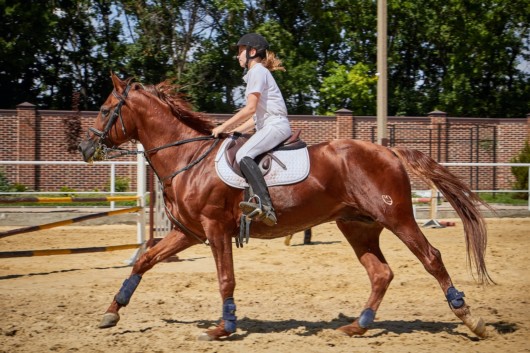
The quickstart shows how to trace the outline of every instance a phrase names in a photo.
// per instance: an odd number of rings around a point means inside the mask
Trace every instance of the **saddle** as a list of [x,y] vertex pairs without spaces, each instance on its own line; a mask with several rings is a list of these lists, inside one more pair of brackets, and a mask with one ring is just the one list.
[[[260,155],[254,159],[260,168],[264,176],[268,174],[271,169],[273,160],[279,164],[284,170],[286,167],[282,161],[272,153],[276,151],[287,151],[301,149],[307,147],[307,145],[304,141],[300,139],[301,131],[299,128],[286,140],[271,150]],[[251,136],[250,134],[243,134],[235,132],[232,136],[231,140],[228,144],[225,150],[225,157],[228,164],[232,171],[238,175],[244,177],[236,160],[236,155],[238,151]]]

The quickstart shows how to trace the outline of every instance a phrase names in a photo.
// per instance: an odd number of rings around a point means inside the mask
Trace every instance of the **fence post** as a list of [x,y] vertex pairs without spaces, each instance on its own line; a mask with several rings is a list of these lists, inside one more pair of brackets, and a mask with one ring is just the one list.
[[[436,158],[438,162],[447,162],[447,156],[445,152],[447,145],[447,138],[445,129],[441,129],[442,125],[444,128],[447,124],[447,113],[442,111],[436,110],[428,113],[428,118],[430,118],[431,129],[433,133],[434,138],[436,142],[436,150],[432,152],[432,156]],[[431,144],[433,142],[431,139]]]
[[[115,188],[116,170],[116,166],[113,162],[113,164],[111,164],[110,177],[110,195],[113,196],[115,195]],[[113,201],[111,202],[110,203],[110,209],[113,210],[115,209],[115,202]]]
[[[526,114],[527,122],[527,140],[530,144],[530,113],[528,113]],[[528,184],[528,199],[527,197],[528,205],[528,209],[530,212],[530,166],[528,169],[528,175],[529,179]]]
[[430,206],[429,215],[430,219],[422,225],[422,227],[431,228],[442,228],[446,227],[444,226],[438,222],[437,217],[437,203],[438,191],[435,187],[431,187],[431,195]]
[[[129,265],[133,265],[146,248],[145,234],[146,222],[146,200],[145,202],[146,194],[146,162],[143,153],[138,153],[137,156],[137,194],[138,198],[137,205],[142,208],[138,211],[137,226],[137,243],[141,245],[135,252],[131,258],[125,261]],[[138,152],[144,151],[142,144],[137,144],[137,148]]]
[[[143,153],[138,153],[137,156],[138,167],[137,172],[137,195],[139,198],[140,205],[139,206],[143,207],[139,217],[137,237],[138,243],[145,243],[145,208],[146,204],[145,200],[146,194],[146,162]],[[139,152],[145,150],[141,144],[137,144],[137,148]]]

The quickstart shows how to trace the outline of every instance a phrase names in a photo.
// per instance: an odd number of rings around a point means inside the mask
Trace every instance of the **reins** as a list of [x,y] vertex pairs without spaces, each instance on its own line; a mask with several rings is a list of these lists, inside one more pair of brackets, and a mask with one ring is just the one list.
[[[179,174],[192,168],[206,158],[218,144],[221,139],[211,135],[206,136],[201,136],[173,142],[144,151],[127,149],[114,147],[110,148],[101,143],[101,153],[105,159],[114,159],[122,156],[143,154],[162,185],[168,180],[172,179]],[[150,155],[164,149],[184,145],[193,142],[215,140],[205,152],[182,168],[164,177],[160,177],[150,161]],[[125,126],[121,112],[121,108],[127,98],[131,85],[129,83],[124,91],[123,95],[119,95],[116,91],[111,92],[119,101],[112,114],[103,131],[90,127],[89,130],[97,136],[102,141],[106,138],[110,130],[119,118],[124,136],[127,136]],[[179,221],[169,210],[166,204],[166,199],[164,194],[163,200],[166,213],[174,225],[181,229],[183,233],[193,237],[202,243],[208,246],[208,240],[204,241],[195,233]]]
[[[194,138],[178,141],[144,151],[144,155],[149,164],[159,179],[159,181],[163,186],[165,181],[173,179],[174,177],[182,172],[187,171],[207,157],[208,154],[216,147],[220,140],[220,138],[215,138],[212,136],[203,136]],[[210,139],[215,139],[212,145],[199,157],[191,162],[186,166],[165,177],[160,177],[152,165],[149,155],[163,149],[175,146],[178,146],[197,141],[212,140]],[[205,245],[209,246],[208,240],[203,240],[194,232],[187,227],[174,216],[167,207],[165,194],[164,192],[163,198],[164,208],[169,219],[186,234],[193,237]]]
[[[159,179],[159,182],[163,185],[165,181],[173,179],[177,175],[192,168],[206,158],[211,151],[216,147],[221,139],[210,136],[203,136],[194,138],[177,141],[144,151],[110,148],[104,147],[104,152],[107,157],[107,150],[116,151],[120,152],[107,158],[111,159],[126,155],[130,155],[143,154],[147,161]],[[211,140],[215,139],[212,145],[200,156],[182,168],[165,177],[160,177],[151,162],[149,155],[164,149],[189,143],[199,141]],[[164,194],[163,201],[166,214],[171,221],[186,234],[193,237],[205,245],[209,246],[208,240],[204,241],[195,233],[178,220],[169,210],[166,203],[166,199]]]
[[215,138],[212,136],[203,136],[199,137],[178,141],[148,150],[144,152],[147,160],[148,155],[156,152],[163,149],[171,147],[183,145],[191,142],[208,140],[215,139],[212,145],[200,156],[196,159],[191,162],[186,166],[178,170],[167,176],[160,178],[159,176],[161,182],[165,182],[166,180],[170,180],[180,173],[188,170],[200,162],[216,147],[220,140],[220,138]]
[[[167,176],[163,177],[159,177],[160,181],[163,182],[171,179],[182,172],[186,171],[190,169],[194,166],[199,163],[218,145],[220,138],[216,138],[212,136],[203,136],[199,137],[193,138],[178,141],[164,145],[144,151],[136,150],[132,150],[117,148],[109,148],[103,145],[103,152],[107,160],[108,159],[112,159],[127,155],[131,155],[144,154],[144,156],[152,167],[149,157],[150,154],[160,151],[160,150],[193,142],[200,141],[210,140],[215,139],[212,145],[200,156],[194,160],[184,167],[178,170]],[[113,155],[109,155],[107,151],[118,151],[118,153]]]

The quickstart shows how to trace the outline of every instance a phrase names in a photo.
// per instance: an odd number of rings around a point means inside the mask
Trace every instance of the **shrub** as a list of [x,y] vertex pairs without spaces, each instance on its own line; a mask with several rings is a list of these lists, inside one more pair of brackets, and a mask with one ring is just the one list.
[[14,189],[14,191],[19,192],[23,192],[28,191],[28,187],[26,185],[19,183],[15,183],[11,189]]
[[[528,190],[528,183],[529,177],[528,173],[529,167],[512,167],[511,170],[512,174],[516,177],[516,181],[514,185],[514,189],[519,190]],[[530,145],[528,140],[526,140],[524,148],[520,151],[519,155],[511,159],[511,163],[530,163]],[[526,192],[514,193],[514,198],[524,199],[528,199],[528,193]]]
[[[125,177],[116,177],[115,182],[115,192],[124,192],[129,191],[129,189],[130,179]],[[107,185],[107,190],[111,191],[110,190],[110,180],[109,183]]]
[[76,190],[70,187],[66,186],[62,186],[60,189],[60,191],[63,195],[64,196],[71,197],[75,195],[76,194],[74,194]]
[[3,172],[0,172],[0,191],[2,192],[6,192],[11,191],[12,187],[9,181]]

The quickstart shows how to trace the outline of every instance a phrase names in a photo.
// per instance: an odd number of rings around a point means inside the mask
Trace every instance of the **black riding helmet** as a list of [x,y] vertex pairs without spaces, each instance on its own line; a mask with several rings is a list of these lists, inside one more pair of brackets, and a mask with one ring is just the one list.
[[[246,56],[247,60],[246,64],[248,68],[248,63],[250,59],[257,57],[265,58],[266,54],[266,50],[268,49],[269,45],[266,39],[262,36],[256,33],[250,33],[242,36],[237,43],[237,47],[242,46],[246,46],[247,50]],[[251,48],[256,49],[256,53],[254,56],[250,56],[249,52]]]

